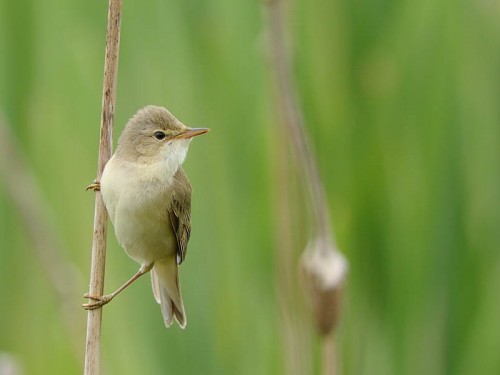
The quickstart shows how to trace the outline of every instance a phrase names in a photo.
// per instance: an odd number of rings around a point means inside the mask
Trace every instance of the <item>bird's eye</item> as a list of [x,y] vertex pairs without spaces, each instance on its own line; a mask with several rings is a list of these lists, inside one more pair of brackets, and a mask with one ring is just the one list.
[[163,140],[166,136],[164,132],[160,131],[156,131],[154,134],[154,137],[158,140]]

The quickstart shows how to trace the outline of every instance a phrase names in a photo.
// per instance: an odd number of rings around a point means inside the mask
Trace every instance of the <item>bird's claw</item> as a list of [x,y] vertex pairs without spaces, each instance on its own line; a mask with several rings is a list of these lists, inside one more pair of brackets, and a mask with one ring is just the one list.
[[94,182],[86,187],[86,191],[91,190],[93,190],[95,192],[100,191],[100,182],[96,180],[94,180]]
[[97,296],[89,295],[91,294],[87,293],[82,297],[90,299],[95,301],[84,304],[82,304],[82,307],[86,310],[91,310],[99,308],[108,303],[112,300],[114,296],[113,295]]

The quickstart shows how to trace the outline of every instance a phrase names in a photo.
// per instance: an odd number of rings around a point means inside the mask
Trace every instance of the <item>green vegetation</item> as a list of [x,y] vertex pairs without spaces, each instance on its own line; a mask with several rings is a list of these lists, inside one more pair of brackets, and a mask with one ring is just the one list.
[[[500,8],[495,1],[296,1],[289,5],[289,26],[295,74],[306,118],[326,188],[339,246],[351,262],[343,314],[336,336],[342,374],[454,374],[500,374],[500,167]],[[283,135],[278,133],[273,86],[266,59],[265,6],[259,1],[124,1],[115,136],[138,108],[147,104],[164,105],[187,125],[211,127],[211,134],[193,141],[185,167],[193,185],[193,231],[181,279],[188,321],[187,329],[164,329],[159,306],[154,302],[148,278],[140,280],[104,309],[102,347],[103,374],[285,374],[285,336],[282,332],[276,247],[277,207],[276,148]],[[75,308],[73,340],[82,343],[76,356],[59,310],[60,305],[28,237],[20,216],[0,177],[0,351],[15,356],[27,374],[80,374],[84,351],[86,311],[78,308],[87,289],[91,247],[94,196],[83,189],[95,178],[98,143],[107,1],[0,0],[0,109],[14,132],[52,212],[46,217],[59,229],[68,271],[76,274],[75,294],[69,304]],[[105,291],[111,292],[139,268],[121,251],[110,228]],[[314,369],[319,369],[319,346],[303,308],[291,305],[306,328]],[[295,262],[306,244],[307,225],[294,218]],[[292,193],[301,198],[296,179],[291,179]]]

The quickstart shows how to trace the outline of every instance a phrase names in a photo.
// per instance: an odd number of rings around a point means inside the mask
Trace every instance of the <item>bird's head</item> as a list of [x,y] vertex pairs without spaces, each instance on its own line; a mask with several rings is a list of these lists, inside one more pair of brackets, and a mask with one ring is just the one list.
[[148,164],[159,163],[166,163],[176,170],[184,162],[188,149],[192,137],[203,134],[210,130],[206,128],[191,128],[186,126],[178,120],[165,108],[156,106],[149,105],[139,110],[128,122],[119,139],[116,154],[119,157],[132,162]]

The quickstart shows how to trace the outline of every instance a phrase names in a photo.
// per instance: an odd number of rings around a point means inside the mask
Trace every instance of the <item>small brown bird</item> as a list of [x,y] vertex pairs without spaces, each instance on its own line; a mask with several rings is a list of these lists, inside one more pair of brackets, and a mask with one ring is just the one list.
[[189,128],[176,119],[169,111],[162,107],[146,106],[138,111],[128,122],[120,137],[115,153],[106,165],[101,180],[89,187],[95,190],[100,190],[110,218],[114,226],[116,238],[129,257],[141,264],[140,270],[128,281],[113,293],[102,297],[86,295],[84,296],[95,301],[82,305],[87,309],[95,309],[107,303],[134,281],[151,270],[152,289],[156,300],[160,305],[166,327],[171,326],[174,318],[181,328],[185,328],[187,321],[181,294],[178,271],[178,267],[185,259],[191,228],[190,208],[191,204],[191,185],[181,165],[185,160],[192,137],[206,133],[210,129],[202,128]]

